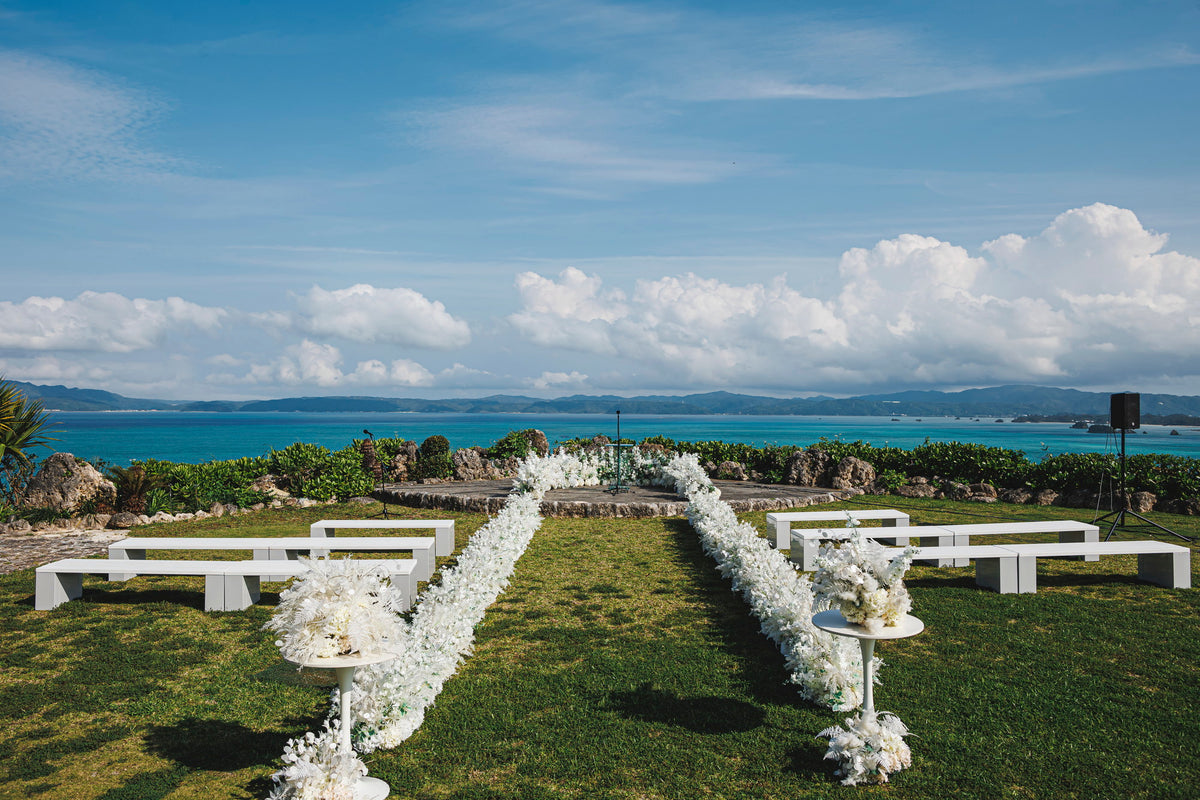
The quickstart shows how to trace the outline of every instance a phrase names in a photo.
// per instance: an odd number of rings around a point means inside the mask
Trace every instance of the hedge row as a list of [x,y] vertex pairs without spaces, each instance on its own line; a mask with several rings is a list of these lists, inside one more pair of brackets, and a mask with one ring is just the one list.
[[[375,479],[364,469],[357,441],[336,452],[320,445],[297,443],[264,456],[195,464],[150,460],[137,462],[153,481],[145,500],[148,512],[202,509],[221,502],[247,506],[268,499],[261,493],[249,488],[256,478],[268,473],[285,477],[290,493],[322,501],[370,494]],[[893,447],[876,447],[865,442],[823,438],[811,446],[829,452],[836,460],[851,455],[871,463],[885,482],[898,483],[916,476],[968,483],[986,482],[1001,488],[1053,489],[1060,492],[1101,490],[1102,482],[1112,481],[1117,471],[1116,456],[1098,453],[1049,455],[1034,463],[1022,451],[958,442],[929,442],[909,450]],[[698,442],[675,441],[664,437],[650,437],[641,443],[660,446],[671,451],[697,454],[702,463],[740,462],[766,482],[783,482],[788,459],[803,447],[706,441]],[[1158,454],[1139,454],[1126,458],[1126,483],[1129,491],[1149,491],[1166,500],[1200,498],[1200,459]],[[451,470],[449,447],[443,436],[429,437],[419,448],[416,477],[449,477]],[[523,432],[513,431],[486,450],[489,457],[525,456],[531,448]],[[377,439],[374,444],[379,461],[388,464],[405,443],[403,439]],[[591,440],[579,439],[562,443],[569,447],[582,447]]]

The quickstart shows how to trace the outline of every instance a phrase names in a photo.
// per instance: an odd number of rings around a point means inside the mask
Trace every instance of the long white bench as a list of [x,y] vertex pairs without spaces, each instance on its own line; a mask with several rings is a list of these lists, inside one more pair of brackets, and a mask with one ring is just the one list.
[[435,555],[439,557],[451,556],[455,546],[455,520],[388,520],[322,520],[312,523],[309,536],[317,538],[330,538],[336,536],[338,530],[413,529],[434,529]]
[[[835,528],[792,529],[789,559],[803,571],[812,571],[817,568],[815,563],[821,544],[834,541],[843,541],[849,538],[852,528]],[[898,537],[882,528],[857,528],[864,536],[886,546],[907,546],[912,539],[918,539],[922,544],[933,542],[929,547],[953,547],[954,535],[935,526],[913,526],[906,529],[907,536]],[[954,566],[950,557],[945,557],[932,564],[936,566]]]
[[[774,546],[778,549],[789,548],[791,541],[790,536],[791,524],[795,522],[826,522],[837,521],[846,522],[848,517],[858,520],[880,520],[883,527],[909,526],[910,516],[906,513],[892,509],[862,510],[783,512],[767,513],[766,518],[768,526],[774,530]],[[894,544],[901,545],[907,544],[907,540],[897,540]]]
[[[1099,542],[1099,529],[1097,525],[1070,520],[1046,520],[1044,521],[1021,521],[990,523],[959,524],[936,526],[953,534],[953,545],[962,546],[970,545],[970,536],[1056,533],[1060,543]],[[1098,561],[1100,556],[1093,554],[1073,555],[1068,557],[1089,561]],[[961,560],[955,566],[966,566],[966,562]]]
[[[909,540],[917,540],[924,546],[940,547],[969,546],[971,536],[983,536],[1029,534],[1057,534],[1060,543],[1076,543],[1099,542],[1099,526],[1071,520],[1046,520],[942,525],[909,526],[906,531]],[[792,529],[790,559],[805,571],[816,569],[815,560],[822,542],[844,540],[850,535],[850,528],[819,528],[815,529]],[[908,543],[876,528],[859,528],[863,534],[885,545],[903,546]],[[963,556],[953,558],[945,557],[936,563],[922,557],[921,562],[943,567],[951,566],[966,567],[969,560]],[[1090,554],[1074,556],[1089,561],[1098,561],[1098,556]]]
[[[104,559],[73,558],[54,562],[36,568],[35,610],[48,610],[82,596],[82,575],[87,574],[109,574],[118,570],[136,575],[205,576],[205,611],[228,611],[245,609],[260,599],[260,580],[267,575],[283,574],[292,577],[302,574],[308,567],[301,562],[252,560],[227,561]],[[414,601],[416,560],[412,559],[363,561],[382,565],[390,575],[392,584],[401,591],[406,609]]]
[[[315,549],[312,537],[251,538],[131,537],[111,543],[108,548],[109,559],[145,560],[147,550],[231,550],[252,551],[254,560],[295,560]],[[364,537],[338,537],[335,541],[321,545],[321,551],[356,551],[369,552],[402,551],[411,552],[417,564],[414,578],[419,581],[428,581],[433,575],[435,539],[427,536],[419,537],[368,536]],[[115,571],[108,576],[109,581],[123,581],[134,575]],[[285,580],[288,576],[268,576],[264,574],[265,580]]]
[[[976,584],[1004,593],[1037,593],[1037,559],[1110,555],[1138,555],[1138,579],[1170,588],[1191,588],[1191,550],[1183,546],[1152,540],[1112,542],[1071,542],[993,545],[961,545],[946,547],[917,548],[917,558],[976,562]],[[898,555],[902,548],[890,548]]]
[[1112,555],[1138,555],[1138,579],[1169,588],[1191,588],[1191,550],[1183,546],[1152,540],[1134,541],[1063,543],[1013,544],[1002,546],[1018,555],[1018,584],[1020,593],[1037,593],[1037,559],[1045,557],[1068,557]]

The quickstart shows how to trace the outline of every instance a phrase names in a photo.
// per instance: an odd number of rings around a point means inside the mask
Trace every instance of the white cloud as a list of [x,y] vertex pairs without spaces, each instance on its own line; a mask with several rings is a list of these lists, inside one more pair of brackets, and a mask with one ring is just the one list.
[[56,297],[31,297],[19,303],[0,301],[0,347],[22,350],[71,350],[117,352],[145,350],[160,345],[169,333],[193,330],[215,331],[228,314],[224,309],[202,306],[173,297],[161,301],[126,297],[117,293],[85,291],[73,300]]
[[[365,284],[358,284],[348,288],[329,291],[315,285],[308,293],[297,298],[298,311],[290,319],[291,327],[316,337],[334,337],[354,342],[404,345],[446,350],[464,347],[471,341],[470,328],[466,321],[453,317],[441,302],[431,301],[418,292],[405,288],[378,288]],[[273,324],[279,324],[288,318],[276,314],[266,320]]]
[[138,144],[139,135],[161,108],[161,103],[104,75],[60,61],[13,50],[0,50],[0,177],[73,176],[112,178],[161,169],[171,164],[171,160]]
[[516,331],[537,344],[623,359],[642,383],[773,387],[835,391],[882,385],[956,385],[1055,380],[1095,385],[1114,372],[1131,380],[1200,372],[1200,259],[1162,250],[1167,237],[1145,229],[1132,212],[1100,203],[1061,214],[1037,237],[1005,236],[982,245],[981,256],[935,238],[908,234],[844,253],[839,264],[842,287],[832,301],[803,295],[781,276],[772,283],[739,285],[689,274],[639,281],[630,297],[577,270],[564,271],[557,281],[525,272],[517,281],[524,307],[508,319]]
[[585,388],[589,376],[574,370],[568,373],[546,371],[536,378],[527,379],[526,383],[532,388],[541,390],[570,387],[576,389]]

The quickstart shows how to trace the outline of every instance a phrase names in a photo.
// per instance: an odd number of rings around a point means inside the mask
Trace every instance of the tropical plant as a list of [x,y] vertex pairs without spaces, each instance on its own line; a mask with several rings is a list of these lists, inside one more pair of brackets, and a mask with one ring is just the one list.
[[113,483],[116,489],[117,505],[118,510],[141,514],[146,512],[148,497],[153,491],[164,488],[164,482],[159,476],[148,473],[141,464],[135,463],[129,467],[110,466],[105,476]]
[[56,440],[47,434],[52,433],[50,416],[41,401],[28,398],[13,383],[0,379],[0,491],[9,503],[15,504],[34,468],[35,457],[31,452],[38,447],[49,447],[49,442]]

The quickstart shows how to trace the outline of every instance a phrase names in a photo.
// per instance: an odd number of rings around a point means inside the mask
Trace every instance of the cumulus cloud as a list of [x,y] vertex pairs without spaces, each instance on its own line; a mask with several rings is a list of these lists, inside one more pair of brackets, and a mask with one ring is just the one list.
[[451,315],[441,302],[429,300],[420,293],[408,288],[377,288],[367,284],[357,284],[348,288],[329,291],[315,285],[309,292],[296,298],[297,311],[290,315],[277,312],[263,319],[275,325],[285,324],[312,336],[337,338],[353,342],[390,344],[447,350],[464,347],[470,342],[471,332],[467,322]]
[[128,298],[116,293],[85,291],[73,300],[56,297],[32,297],[20,302],[0,301],[0,347],[18,350],[69,350],[115,352],[121,353],[144,350],[160,345],[169,333],[194,330],[214,331],[228,314],[224,309],[201,306],[173,296],[164,300]]
[[527,379],[527,385],[538,390],[570,388],[580,389],[587,385],[588,375],[573,370],[569,373],[546,371],[536,378]]
[[1114,374],[1130,380],[1200,373],[1200,259],[1164,250],[1167,237],[1146,229],[1132,212],[1100,203],[1062,213],[1036,236],[1005,235],[982,245],[978,254],[932,237],[908,234],[845,252],[839,262],[840,290],[831,300],[806,296],[781,276],[769,284],[736,284],[689,274],[639,281],[629,296],[574,268],[553,279],[526,272],[516,280],[523,307],[507,319],[514,329],[534,343],[624,359],[641,370],[641,378],[699,386],[718,385],[849,390],[876,385],[960,385],[1016,381],[1107,382]]

